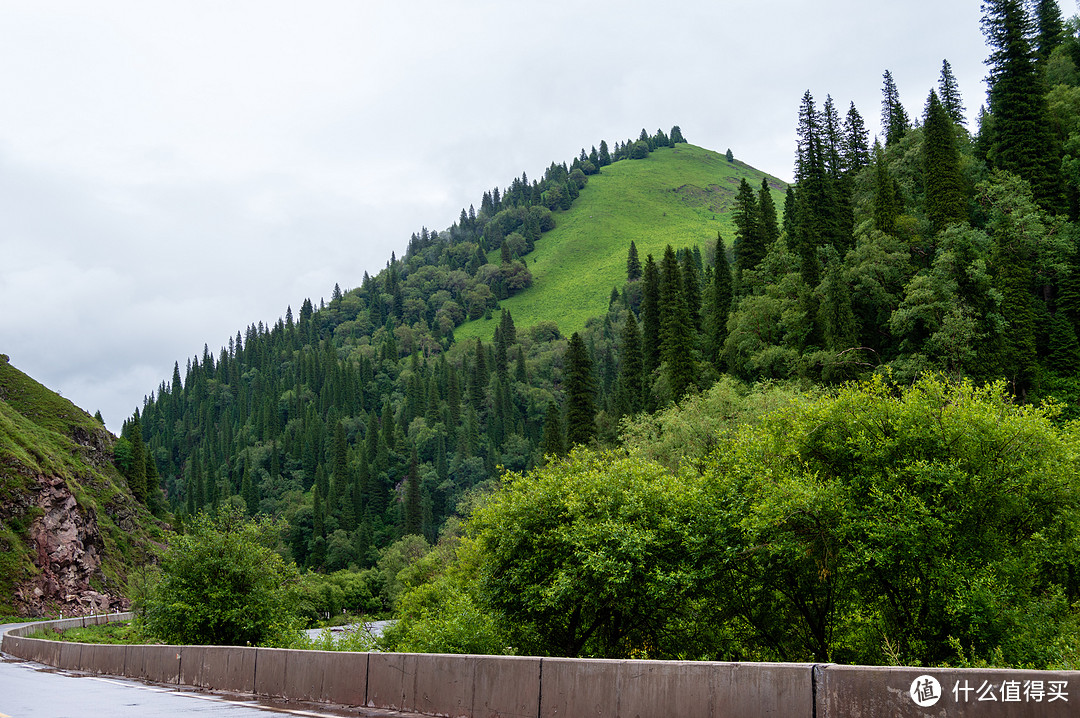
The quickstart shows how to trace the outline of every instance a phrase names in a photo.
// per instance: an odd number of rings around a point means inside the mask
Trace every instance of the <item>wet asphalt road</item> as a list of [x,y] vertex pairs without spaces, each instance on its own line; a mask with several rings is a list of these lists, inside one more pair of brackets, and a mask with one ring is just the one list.
[[[371,718],[388,718],[412,715],[389,711],[255,700],[250,696],[232,696],[205,692],[182,687],[150,684],[123,678],[68,672],[15,658],[5,654],[0,661],[0,718],[162,718],[170,716],[212,716],[216,718],[267,718],[272,715],[323,716],[361,716]],[[0,633],[9,628],[19,624],[0,626]]]

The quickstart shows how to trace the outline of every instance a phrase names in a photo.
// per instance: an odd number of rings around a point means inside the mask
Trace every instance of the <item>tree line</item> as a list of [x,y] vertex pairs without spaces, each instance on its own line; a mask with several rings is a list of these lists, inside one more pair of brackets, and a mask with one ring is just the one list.
[[[124,427],[116,458],[138,498],[160,513],[170,511],[180,520],[228,503],[249,513],[286,517],[285,547],[300,565],[331,570],[375,564],[380,550],[405,534],[434,538],[445,519],[470,492],[507,469],[526,470],[541,460],[543,437],[558,429],[560,445],[567,445],[566,420],[548,409],[563,406],[567,390],[563,362],[568,341],[550,321],[519,333],[510,314],[503,311],[493,341],[454,342],[453,329],[463,322],[497,312],[499,301],[528,286],[531,278],[523,258],[584,186],[586,175],[600,171],[585,151],[569,165],[552,163],[539,183],[517,178],[503,191],[484,192],[479,214],[471,207],[445,232],[422,230],[413,236],[405,255],[348,292],[335,285],[329,301],[304,301],[296,316],[290,308],[273,326],[251,325],[215,354],[206,347],[159,386]],[[651,151],[683,137],[677,128],[638,140]],[[602,141],[596,162],[630,159],[629,143],[617,143],[613,154]]]

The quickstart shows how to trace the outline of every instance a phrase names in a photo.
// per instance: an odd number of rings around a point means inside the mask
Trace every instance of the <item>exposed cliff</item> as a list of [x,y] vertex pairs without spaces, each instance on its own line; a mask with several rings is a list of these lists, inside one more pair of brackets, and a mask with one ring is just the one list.
[[163,539],[163,525],[134,499],[112,460],[116,438],[87,413],[13,367],[5,356],[0,354],[0,613],[12,612],[29,616],[61,612],[70,616],[128,606],[123,592],[129,569],[152,559]]

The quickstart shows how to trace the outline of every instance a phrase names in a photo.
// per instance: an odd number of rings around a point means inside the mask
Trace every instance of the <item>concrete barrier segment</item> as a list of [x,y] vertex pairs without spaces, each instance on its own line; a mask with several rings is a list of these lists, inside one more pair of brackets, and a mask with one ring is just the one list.
[[128,676],[159,683],[177,684],[179,679],[180,665],[180,647],[163,645],[127,645],[126,670]]
[[530,716],[536,715],[540,703],[542,658],[535,657],[471,656],[473,667],[473,693],[472,716],[480,718]]
[[[320,696],[314,700],[350,706],[362,706],[366,703],[369,654],[354,652],[325,652],[319,651],[316,660],[325,663]],[[306,652],[296,651],[289,657],[290,667],[308,660],[301,654]]]
[[406,684],[404,709],[428,715],[447,716],[451,718],[468,718],[473,716],[475,663],[474,656],[437,654],[412,654],[415,669],[412,673],[411,687]]
[[273,697],[286,697],[286,664],[291,651],[287,649],[269,648],[258,648],[256,654],[255,693],[262,696]]
[[82,655],[83,670],[101,674],[125,676],[127,646],[110,644],[84,644]]
[[83,647],[89,645],[68,642],[60,643],[61,646],[58,667],[64,670],[83,670],[82,665],[82,651]]
[[830,665],[818,668],[816,685],[817,718],[857,718],[861,716],[889,715],[899,718],[922,718],[929,715],[946,715],[950,718],[1053,718],[1078,715],[1080,700],[1080,671],[1037,671],[994,669],[931,669],[912,667],[878,667]]
[[413,674],[415,662],[407,660],[412,654],[369,653],[366,707],[380,708],[394,710],[406,710],[406,690],[413,692]]
[[568,716],[583,718],[612,718],[619,715],[619,677],[622,661],[616,660],[556,658],[542,658],[541,694],[539,718],[562,718]]

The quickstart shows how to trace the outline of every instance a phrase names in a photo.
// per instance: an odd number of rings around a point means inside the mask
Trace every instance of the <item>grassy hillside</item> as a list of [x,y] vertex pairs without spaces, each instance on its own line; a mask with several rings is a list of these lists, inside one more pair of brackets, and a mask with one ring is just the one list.
[[[587,319],[605,312],[612,288],[625,283],[625,263],[630,242],[635,241],[642,264],[649,253],[659,260],[668,243],[676,248],[698,245],[704,250],[720,232],[729,248],[734,235],[730,214],[740,181],[743,177],[757,190],[765,174],[737,161],[730,163],[720,154],[685,143],[672,148],[660,148],[643,160],[626,160],[604,167],[601,174],[592,176],[570,211],[556,213],[557,228],[543,235],[526,259],[533,276],[533,287],[500,303],[512,313],[516,325],[524,328],[542,320],[555,321],[564,335],[582,329]],[[498,321],[498,313],[492,319],[471,321],[455,330],[456,339],[490,338]],[[786,185],[769,176],[778,213],[782,207]],[[491,254],[492,261],[499,261],[497,250]]]
[[[121,594],[128,567],[142,563],[163,538],[162,526],[132,498],[125,481],[111,462],[114,437],[87,413],[11,365],[6,356],[0,355],[0,614],[27,609],[16,600],[15,589],[51,571],[73,575],[84,568],[89,578],[88,589],[111,595]],[[75,570],[70,567],[43,566],[34,543],[41,531],[56,535],[78,528],[81,544],[101,546],[100,565],[86,564]],[[84,521],[71,523],[63,498],[70,492]],[[63,609],[64,596],[56,596],[57,607]]]

